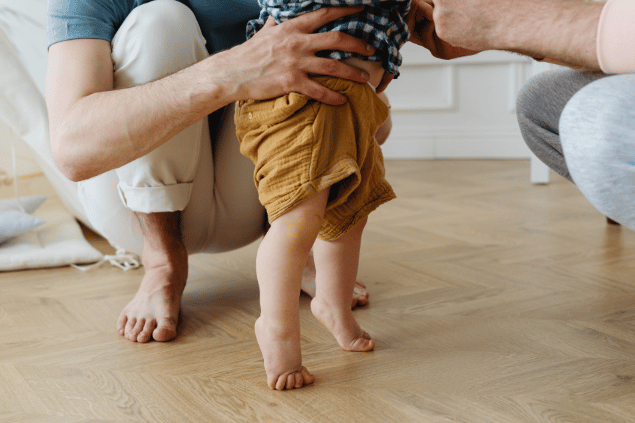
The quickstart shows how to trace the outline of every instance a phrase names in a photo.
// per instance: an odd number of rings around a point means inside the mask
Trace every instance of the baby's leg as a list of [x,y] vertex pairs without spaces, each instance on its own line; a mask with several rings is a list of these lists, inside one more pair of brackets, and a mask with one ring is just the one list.
[[375,343],[366,332],[362,330],[354,318],[350,306],[350,298],[354,288],[357,275],[362,232],[366,223],[367,218],[359,222],[348,232],[334,241],[325,241],[318,239],[313,247],[317,273],[316,278],[316,295],[311,304],[312,313],[317,317],[335,337],[341,347],[350,351],[369,351],[374,349]]
[[[256,268],[260,291],[261,314],[256,323],[255,330],[258,342],[263,355],[269,388],[279,390],[297,388],[313,382],[314,378],[302,364],[300,341],[299,298],[302,276],[307,258],[321,226],[329,190],[325,190],[306,201],[274,220],[258,250]],[[350,312],[350,296],[349,292],[348,307]]]

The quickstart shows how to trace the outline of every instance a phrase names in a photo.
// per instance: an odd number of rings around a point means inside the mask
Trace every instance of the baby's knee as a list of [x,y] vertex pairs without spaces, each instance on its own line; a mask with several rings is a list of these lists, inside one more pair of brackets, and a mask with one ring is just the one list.
[[311,248],[316,239],[322,224],[324,212],[307,206],[304,202],[276,218],[271,224],[271,231],[277,234],[278,237],[284,238],[284,242],[295,250],[308,252]]

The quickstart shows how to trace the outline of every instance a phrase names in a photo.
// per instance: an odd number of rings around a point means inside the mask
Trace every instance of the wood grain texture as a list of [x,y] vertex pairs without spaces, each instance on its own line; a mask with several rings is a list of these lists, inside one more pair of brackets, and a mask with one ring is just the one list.
[[[260,311],[254,262],[257,243],[231,253],[192,256],[188,284],[184,294],[179,336],[170,343],[134,344],[115,334],[116,316],[136,291],[144,270],[123,271],[106,265],[86,273],[69,268],[0,272],[0,422],[386,422],[477,423],[572,422],[576,423],[635,422],[635,234],[623,227],[611,225],[585,200],[573,185],[558,176],[547,186],[529,184],[527,160],[465,161],[387,161],[387,173],[399,198],[373,212],[364,235],[359,275],[371,292],[370,305],[355,311],[356,318],[378,343],[375,352],[365,354],[342,351],[328,332],[312,317],[307,296],[300,299],[304,363],[317,377],[315,384],[294,392],[270,392],[252,327]],[[42,176],[20,180],[21,195],[42,194],[58,201]],[[100,251],[111,252],[109,244],[86,229],[86,236]],[[11,187],[0,187],[0,197],[12,197]]]

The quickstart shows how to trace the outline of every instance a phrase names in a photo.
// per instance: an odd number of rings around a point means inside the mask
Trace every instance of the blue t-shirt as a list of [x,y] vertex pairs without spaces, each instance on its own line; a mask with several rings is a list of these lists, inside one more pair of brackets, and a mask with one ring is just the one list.
[[[49,46],[55,43],[72,39],[102,39],[111,42],[115,34],[125,19],[135,7],[154,0],[48,0],[47,23],[47,34]],[[260,8],[256,0],[177,0],[191,8],[196,17],[202,32],[207,42],[207,48],[210,53],[216,52],[230,48],[245,41],[244,28],[249,20],[258,17]]]

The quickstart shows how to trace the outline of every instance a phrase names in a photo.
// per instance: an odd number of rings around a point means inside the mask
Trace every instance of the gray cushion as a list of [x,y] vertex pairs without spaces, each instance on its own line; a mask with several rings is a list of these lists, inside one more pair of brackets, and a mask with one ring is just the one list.
[[0,244],[14,237],[22,234],[44,223],[44,221],[31,215],[47,198],[40,196],[20,197],[20,203],[26,212],[21,211],[16,199],[10,199],[0,200]]

